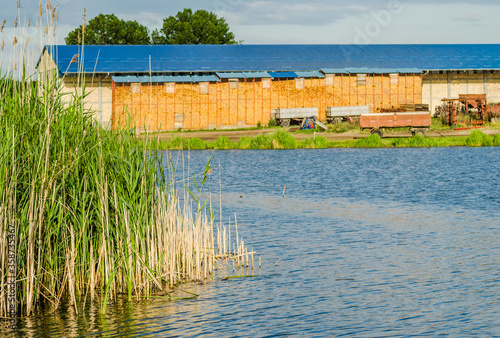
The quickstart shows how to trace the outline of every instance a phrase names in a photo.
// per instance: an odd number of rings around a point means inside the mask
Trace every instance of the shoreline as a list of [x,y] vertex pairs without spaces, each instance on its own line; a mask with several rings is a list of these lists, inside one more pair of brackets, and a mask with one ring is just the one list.
[[154,140],[159,141],[159,148],[166,150],[195,150],[210,149],[225,150],[236,149],[240,150],[263,149],[312,149],[335,148],[393,148],[426,147],[475,146],[500,146],[500,130],[492,126],[478,129],[463,129],[429,130],[426,137],[418,136],[412,136],[409,131],[389,131],[381,138],[370,135],[368,131],[352,130],[343,133],[307,131],[295,132],[288,131],[282,128],[273,128],[224,131],[225,130],[203,131],[167,132],[158,134],[140,135],[139,138],[146,142]]

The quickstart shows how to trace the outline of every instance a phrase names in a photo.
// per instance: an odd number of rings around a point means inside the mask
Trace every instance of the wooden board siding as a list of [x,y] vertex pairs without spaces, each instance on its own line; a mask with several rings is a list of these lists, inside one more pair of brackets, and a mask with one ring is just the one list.
[[208,84],[208,92],[206,83],[177,83],[173,84],[153,83],[139,83],[139,93],[132,93],[138,85],[124,84],[113,84],[113,127],[124,126],[130,113],[132,126],[142,130],[204,129],[246,127],[254,126],[260,123],[264,126],[270,121],[272,109],[287,108],[318,107],[320,120],[326,120],[326,107],[366,105],[370,106],[370,112],[377,112],[383,109],[396,108],[401,104],[422,104],[422,84],[421,75],[399,74],[398,84],[392,84],[389,75],[367,74],[364,84],[359,84],[357,74],[339,74],[330,79],[306,78],[298,82],[294,79],[272,79],[270,88],[266,88],[262,79],[251,79],[225,80]]

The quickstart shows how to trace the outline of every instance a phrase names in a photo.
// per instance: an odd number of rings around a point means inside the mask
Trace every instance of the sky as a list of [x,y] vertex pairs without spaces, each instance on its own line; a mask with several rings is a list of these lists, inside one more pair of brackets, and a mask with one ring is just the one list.
[[[471,1],[451,0],[315,0],[307,2],[302,0],[142,0],[51,0],[51,6],[57,6],[59,13],[53,41],[58,44],[64,44],[64,39],[70,31],[81,25],[85,8],[87,21],[101,13],[114,14],[124,20],[135,20],[153,30],[161,27],[164,19],[186,8],[208,10],[224,17],[238,40],[245,44],[407,44],[464,43],[500,43],[500,2],[496,0],[476,0],[472,5]],[[20,58],[11,56],[11,47],[15,36],[18,48],[22,45],[27,46],[36,55],[48,38],[40,38],[39,29],[35,28],[39,11],[39,0],[1,0],[0,21],[6,20],[0,39],[4,40],[4,47],[1,53],[2,72]],[[20,18],[15,28],[15,19],[18,14]],[[27,23],[31,18],[31,28],[26,28]],[[44,17],[48,9],[43,5]]]

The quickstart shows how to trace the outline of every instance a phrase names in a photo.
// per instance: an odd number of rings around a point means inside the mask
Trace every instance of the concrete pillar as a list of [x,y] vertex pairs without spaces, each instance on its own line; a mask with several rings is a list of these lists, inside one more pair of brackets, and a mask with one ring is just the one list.
[[429,72],[430,91],[430,97],[429,108],[431,111],[431,115],[435,114],[434,113],[433,104],[433,87],[432,72]]
[[466,71],[466,94],[469,94],[469,71]]
[[447,98],[450,99],[451,97],[451,77],[449,72],[448,71],[446,72],[447,76]]
[[487,97],[488,95],[487,80],[487,75],[486,71],[483,71],[484,87],[484,92],[486,95]]

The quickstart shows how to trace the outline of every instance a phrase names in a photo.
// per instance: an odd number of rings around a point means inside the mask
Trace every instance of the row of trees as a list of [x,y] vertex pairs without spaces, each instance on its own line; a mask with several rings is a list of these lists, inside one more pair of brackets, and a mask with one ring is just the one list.
[[[91,20],[86,24],[84,30],[81,26],[70,32],[65,39],[66,44],[71,45],[79,44],[83,43],[87,45],[117,45],[170,44],[236,44],[235,38],[234,34],[230,31],[229,26],[224,18],[218,18],[216,14],[203,10],[198,10],[194,12],[190,9],[185,9],[182,11],[178,12],[176,16],[171,16],[165,19],[161,29],[155,29],[151,34],[147,27],[135,21],[127,21],[120,19],[113,14],[100,14]],[[83,30],[86,34],[81,34]]]

